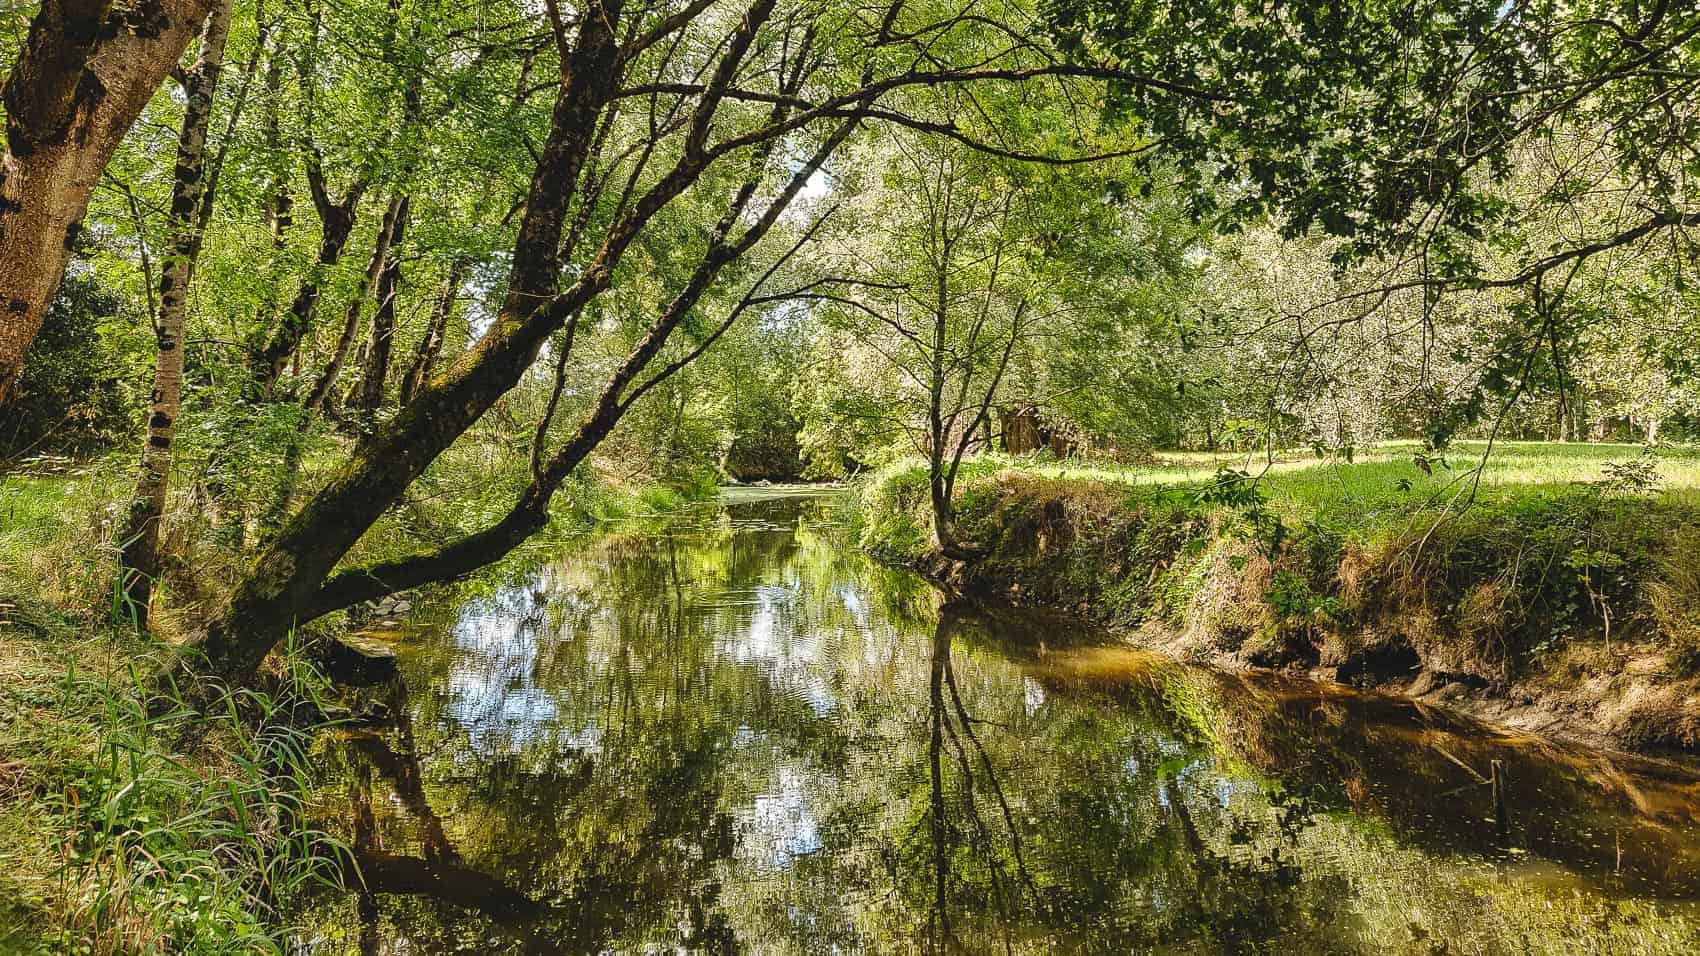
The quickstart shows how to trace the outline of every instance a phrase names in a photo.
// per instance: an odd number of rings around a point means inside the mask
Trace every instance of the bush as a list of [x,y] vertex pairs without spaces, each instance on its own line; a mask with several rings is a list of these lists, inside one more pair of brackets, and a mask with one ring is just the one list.
[[24,371],[15,394],[6,404],[0,426],[0,460],[44,453],[84,455],[123,440],[132,431],[140,400],[139,389],[140,373],[115,345],[112,330],[123,300],[91,276],[68,273],[44,320],[42,329],[27,355]]

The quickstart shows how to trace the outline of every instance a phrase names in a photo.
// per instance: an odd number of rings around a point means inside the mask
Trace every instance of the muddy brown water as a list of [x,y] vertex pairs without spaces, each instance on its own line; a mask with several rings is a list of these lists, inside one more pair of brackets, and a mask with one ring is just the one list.
[[450,606],[427,608],[397,638],[405,686],[383,690],[395,720],[323,742],[316,815],[355,850],[368,891],[322,897],[303,913],[299,950],[314,953],[677,952],[1700,952],[1700,772],[1681,762],[1590,751],[1490,728],[1432,707],[1269,674],[1229,674],[1162,661],[1067,620],[944,606],[918,578],[876,565],[849,545],[822,495],[745,490],[665,525],[623,528]]

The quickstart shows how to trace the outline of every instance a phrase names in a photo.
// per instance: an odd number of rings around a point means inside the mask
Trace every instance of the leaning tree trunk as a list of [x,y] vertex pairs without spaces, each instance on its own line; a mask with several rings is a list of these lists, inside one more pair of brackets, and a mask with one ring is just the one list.
[[360,325],[360,317],[366,300],[377,294],[381,278],[389,259],[390,251],[399,229],[400,218],[405,200],[399,197],[391,202],[381,221],[363,283],[349,303],[345,315],[344,325],[327,364],[304,401],[304,406],[309,415],[324,409],[328,402],[331,391],[347,361],[349,350],[358,336]]
[[[247,682],[273,645],[298,624],[378,595],[462,575],[501,557],[547,523],[549,499],[568,475],[613,429],[633,402],[701,353],[727,326],[642,383],[636,382],[722,271],[759,241],[825,161],[855,129],[858,119],[846,119],[792,175],[781,194],[734,242],[727,238],[761,184],[754,178],[744,181],[712,235],[697,270],[610,377],[574,437],[557,450],[504,517],[485,529],[426,553],[329,577],[341,559],[433,460],[517,384],[548,338],[611,286],[615,269],[650,217],[696,182],[713,160],[703,148],[715,107],[772,8],[772,0],[755,0],[727,43],[712,81],[717,92],[704,98],[693,115],[683,157],[609,230],[598,253],[566,291],[557,292],[564,217],[592,142],[598,117],[617,90],[616,0],[593,0],[577,24],[578,42],[564,65],[548,139],[540,152],[515,245],[507,295],[490,331],[391,420],[360,441],[347,461],[289,522],[257,561],[194,647],[214,677]],[[772,122],[784,117],[781,103]]]
[[300,474],[307,436],[315,414],[325,410],[352,343],[357,336],[364,302],[373,295],[397,230],[397,201],[392,201],[381,222],[363,284],[355,293],[346,309],[344,326],[326,366],[303,401],[303,414],[283,456],[283,474],[270,505],[261,520],[261,533],[268,539],[279,530],[290,513]]
[[159,575],[161,523],[167,499],[177,417],[179,413],[184,369],[183,338],[189,285],[202,240],[205,219],[201,216],[206,139],[232,14],[231,0],[220,0],[206,20],[199,56],[183,82],[186,104],[178,145],[168,226],[168,252],[162,264],[158,315],[156,325],[157,347],[156,372],[137,485],[122,537],[121,582],[140,624],[146,626],[154,582]]
[[403,240],[409,217],[409,198],[403,194],[395,200],[388,244],[379,270],[375,289],[376,305],[373,316],[359,391],[353,405],[369,413],[381,407],[389,370],[396,316],[396,307],[401,275],[397,247]]
[[311,328],[325,283],[340,260],[354,229],[358,192],[351,192],[349,199],[321,210],[322,234],[316,261],[300,284],[288,310],[268,341],[252,355],[251,368],[256,396],[268,400],[291,357]]
[[[6,146],[0,157],[0,363],[0,403],[8,398],[22,370],[26,351],[38,333],[66,266],[67,256],[96,184],[122,138],[172,69],[213,5],[213,0],[144,0],[119,8],[113,0],[44,0],[31,24],[27,38],[0,95],[6,117]],[[147,28],[131,26],[140,15]]]
[[[617,47],[611,28],[596,17],[586,17],[579,26],[580,42],[556,100],[549,135],[531,182],[502,313],[489,335],[388,424],[360,443],[338,473],[294,515],[258,558],[221,613],[210,624],[195,646],[211,674],[236,683],[250,679],[271,647],[298,623],[309,620],[322,583],[355,542],[437,455],[518,382],[554,326],[533,315],[556,296],[560,247],[566,210],[602,107],[614,91]],[[599,272],[599,285],[609,281]]]

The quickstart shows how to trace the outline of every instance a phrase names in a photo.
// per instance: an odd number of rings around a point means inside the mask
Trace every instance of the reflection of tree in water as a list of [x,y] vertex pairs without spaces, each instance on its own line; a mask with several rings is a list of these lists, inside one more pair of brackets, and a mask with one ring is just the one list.
[[[748,722],[811,742],[827,760],[845,748],[807,700],[773,687],[774,674],[758,665],[727,667],[720,643],[746,602],[778,602],[774,614],[797,614],[778,582],[795,583],[798,536],[785,527],[713,527],[603,541],[591,560],[541,570],[534,583],[475,601],[463,617],[483,633],[422,647],[406,667],[428,691],[390,708],[402,718],[385,734],[357,734],[349,740],[355,805],[386,802],[362,795],[361,775],[374,771],[404,813],[364,824],[368,884],[379,891],[388,933],[406,936],[427,951],[447,947],[473,917],[514,951],[593,951],[638,940],[713,952],[731,944],[720,902],[722,865],[735,849],[734,821],[720,806],[735,738]],[[511,700],[547,693],[547,706],[512,706]],[[813,543],[812,561],[829,552],[823,542]],[[418,848],[416,853],[393,853],[384,846]],[[435,674],[464,675],[445,684]]]
[[[1022,848],[1022,829],[1012,811],[992,760],[975,729],[975,721],[962,702],[951,657],[952,635],[960,622],[955,607],[941,608],[933,639],[929,687],[929,746],[930,794],[928,828],[932,845],[934,899],[927,923],[927,942],[936,949],[961,945],[950,928],[951,884],[982,900],[976,911],[994,911],[1005,934],[1004,947],[1009,948],[1008,927],[1026,900],[1041,913],[1044,905],[1028,871]],[[949,757],[954,757],[957,780],[952,790],[959,800],[959,820],[953,823],[946,802],[945,766]],[[976,798],[976,789],[989,793],[996,802],[999,831],[989,825]],[[985,880],[982,887],[974,886],[981,876]],[[952,851],[962,845],[967,854]]]
[[[1486,832],[1476,790],[1453,794],[1463,773],[1434,746],[1475,767],[1505,756],[1502,745],[1440,738],[1369,701],[1225,675],[1144,665],[1117,647],[1072,647],[1062,624],[1022,623],[933,602],[927,589],[870,564],[812,523],[749,515],[618,539],[540,571],[527,586],[469,603],[456,627],[403,659],[417,693],[382,734],[353,735],[346,750],[354,806],[370,808],[368,938],[381,951],[398,935],[416,952],[705,950],[1045,952],[1054,951],[1365,951],[1369,939],[1411,944],[1413,932],[1363,902],[1407,890],[1381,869],[1397,849],[1429,908],[1463,894],[1423,868]],[[1571,820],[1583,815],[1585,786],[1538,767],[1513,765],[1513,779],[1549,788]],[[1467,901],[1445,916],[1452,931],[1481,917]],[[1535,839],[1537,823],[1516,823],[1512,839]]]
[[[449,925],[475,915],[493,939],[514,952],[594,952],[666,912],[682,946],[709,952],[725,950],[731,937],[715,910],[714,865],[732,852],[731,820],[716,810],[714,742],[673,737],[664,745],[650,748],[638,764],[613,765],[579,753],[541,770],[507,754],[468,769],[467,788],[456,793],[457,811],[478,817],[500,808],[501,831],[470,829],[457,848],[420,782],[424,775],[415,751],[394,747],[381,735],[357,732],[348,739],[353,758],[350,785],[355,857],[366,892],[359,896],[360,952],[384,952],[378,941],[405,936],[429,949],[448,945]],[[382,827],[373,818],[374,771],[406,814]],[[409,904],[387,907],[388,926],[380,923],[379,902],[392,903],[395,895],[414,898]],[[403,845],[418,846],[418,852],[395,852]]]
[[[917,876],[909,891],[925,919],[925,944],[934,951],[1028,950],[1036,940],[1087,950],[1185,944],[1255,949],[1259,940],[1327,939],[1327,886],[1300,893],[1300,870],[1289,849],[1311,814],[1312,803],[1277,789],[1269,793],[1280,825],[1270,834],[1261,819],[1217,804],[1201,807],[1185,782],[1207,754],[1172,735],[1137,733],[1084,711],[1058,723],[1032,723],[1009,735],[1010,723],[977,715],[965,702],[952,653],[953,643],[983,635],[986,622],[970,609],[947,604],[934,631],[930,673],[927,809],[907,840],[906,865]],[[1131,774],[1110,765],[1117,760],[1157,772]]]

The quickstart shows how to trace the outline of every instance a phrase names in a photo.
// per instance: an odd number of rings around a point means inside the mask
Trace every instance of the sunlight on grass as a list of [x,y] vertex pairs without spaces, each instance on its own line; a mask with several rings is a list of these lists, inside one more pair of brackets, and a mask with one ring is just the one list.
[[[1306,513],[1350,502],[1369,510],[1405,504],[1420,498],[1434,498],[1437,505],[1468,494],[1486,447],[1482,442],[1461,442],[1432,462],[1427,473],[1417,463],[1423,447],[1414,441],[1387,442],[1354,456],[1352,462],[1287,451],[1270,464],[1263,455],[1180,452],[1161,452],[1155,465],[1127,465],[1097,462],[1015,460],[1010,464],[1022,471],[1051,478],[1139,484],[1178,485],[1208,480],[1220,467],[1239,469],[1259,478],[1274,507],[1288,513]],[[1636,444],[1570,444],[1539,442],[1496,442],[1482,469],[1478,497],[1491,500],[1509,491],[1555,490],[1566,485],[1598,481],[1606,477],[1605,466],[1634,460],[1644,447]],[[1674,503],[1700,503],[1700,450],[1692,447],[1657,448],[1659,495]]]

